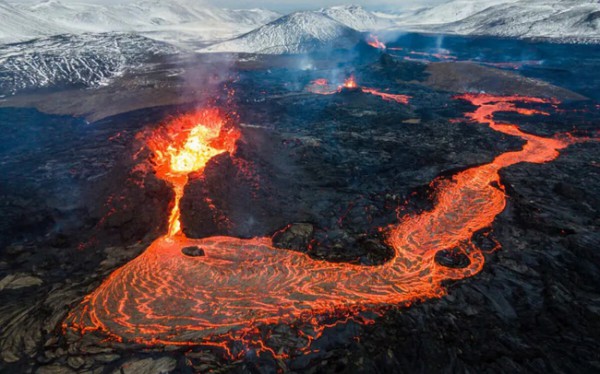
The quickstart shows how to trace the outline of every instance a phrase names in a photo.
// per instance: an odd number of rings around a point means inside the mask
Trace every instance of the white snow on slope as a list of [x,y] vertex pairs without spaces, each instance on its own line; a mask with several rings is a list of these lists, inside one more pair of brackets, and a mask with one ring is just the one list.
[[593,0],[507,0],[502,1],[492,0],[479,1],[469,0],[453,0],[447,3],[425,10],[418,11],[411,15],[396,18],[397,24],[405,29],[417,31],[426,31],[467,35],[484,35],[525,38],[552,38],[565,41],[600,43],[600,2]]
[[[0,42],[13,41],[22,41],[41,36],[67,33],[102,32],[138,32],[150,35],[154,33],[170,33],[169,37],[185,34],[191,39],[206,40],[206,35],[220,39],[242,34],[271,21],[281,16],[277,13],[262,9],[234,10],[211,7],[200,1],[188,0],[140,0],[131,3],[115,4],[80,2],[76,0],[46,0],[35,4],[16,3],[11,5],[0,3],[0,20],[15,20],[11,23],[7,22],[0,23]],[[22,24],[29,27],[15,27]]]
[[121,75],[129,69],[141,70],[152,56],[171,55],[178,52],[175,47],[134,34],[113,34],[62,35],[38,39],[28,42],[0,46],[0,94],[5,95],[33,89],[45,88],[90,87],[107,84],[113,78]]
[[21,40],[23,35],[33,35],[37,36],[42,35],[51,35],[61,32],[60,28],[50,23],[46,22],[16,8],[1,0],[0,1],[0,40],[2,41],[9,42]]
[[519,1],[517,0],[454,0],[432,7],[418,9],[413,12],[399,15],[395,17],[396,23],[411,25],[411,24],[428,25],[445,24],[461,20],[478,13],[488,8],[496,5]]
[[359,31],[370,31],[388,28],[394,26],[394,22],[387,18],[380,17],[373,13],[365,10],[364,8],[354,5],[347,6],[335,6],[328,8],[321,9],[320,12],[341,23],[349,27]]
[[357,42],[360,34],[355,30],[339,22],[320,12],[307,11],[294,13],[280,18],[251,32],[234,39],[213,45],[200,51],[203,52],[229,52],[275,54],[288,54],[308,52],[325,47],[336,48],[347,46]]

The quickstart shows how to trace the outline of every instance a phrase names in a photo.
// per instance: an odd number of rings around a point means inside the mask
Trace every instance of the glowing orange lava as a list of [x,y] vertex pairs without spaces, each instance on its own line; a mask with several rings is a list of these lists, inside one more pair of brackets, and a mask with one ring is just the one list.
[[381,97],[383,100],[388,101],[392,101],[403,104],[408,104],[411,97],[406,95],[394,94],[387,93],[383,92],[370,88],[363,87],[362,90],[363,92],[371,94],[377,96]]
[[175,194],[175,203],[170,215],[168,236],[174,236],[180,232],[180,214],[179,203],[183,193],[184,187],[187,183],[189,173],[202,170],[211,158],[223,152],[233,152],[239,133],[232,128],[227,129],[222,115],[217,109],[207,109],[176,118],[165,126],[156,130],[147,140],[148,147],[152,150],[156,157],[154,161],[156,174],[160,178],[171,183]]
[[362,92],[381,97],[384,101],[391,101],[404,104],[408,104],[411,97],[407,95],[396,94],[392,94],[380,91],[373,88],[364,87],[360,87],[356,81],[354,75],[352,75],[345,80],[343,84],[334,89],[332,89],[327,79],[319,79],[312,81],[310,85],[307,88],[308,91],[316,94],[326,95],[330,95],[342,92],[344,90],[353,90],[360,89]]
[[373,47],[373,48],[385,50],[386,49],[386,45],[382,42],[380,41],[376,35],[370,34],[367,40],[367,44]]
[[[321,328],[318,315],[356,316],[360,311],[372,310],[391,305],[407,305],[415,301],[445,295],[444,281],[472,276],[480,271],[484,263],[482,251],[470,240],[474,232],[489,227],[505,206],[505,192],[498,173],[500,169],[520,162],[543,163],[554,159],[574,140],[540,137],[522,132],[517,125],[497,123],[493,117],[499,111],[529,115],[541,112],[519,108],[517,103],[547,103],[547,100],[519,97],[497,97],[486,95],[463,95],[460,99],[467,100],[478,107],[466,117],[502,133],[518,137],[526,142],[521,150],[501,154],[490,163],[465,170],[448,179],[439,179],[433,185],[436,191],[433,210],[405,216],[397,223],[387,228],[388,242],[396,252],[390,261],[380,266],[365,266],[316,260],[302,253],[274,248],[270,238],[241,239],[230,237],[213,237],[202,239],[190,239],[179,233],[178,227],[171,228],[168,235],[159,238],[141,255],[114,272],[67,317],[64,327],[84,332],[98,331],[116,339],[146,344],[193,345],[221,345],[220,341],[236,337],[265,351],[270,349],[259,339],[242,339],[262,324],[303,322]],[[238,134],[231,130],[226,130],[216,113],[205,111],[179,120],[154,134],[148,143],[157,155],[155,168],[158,176],[172,183],[176,191],[187,180],[186,173],[202,169],[210,157],[222,152],[231,152]],[[438,251],[458,247],[471,261],[466,268],[458,269],[441,266],[433,260]],[[188,246],[200,246],[206,254],[201,257],[187,257],[180,250]]]
[[346,79],[343,85],[343,88],[349,89],[353,89],[358,87],[358,85],[354,76],[352,75]]

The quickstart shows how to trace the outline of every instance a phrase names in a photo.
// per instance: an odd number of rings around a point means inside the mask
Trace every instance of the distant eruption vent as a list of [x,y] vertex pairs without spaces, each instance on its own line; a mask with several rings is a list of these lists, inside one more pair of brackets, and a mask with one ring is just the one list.
[[375,34],[370,34],[366,41],[368,45],[369,45],[374,48],[384,50],[387,48],[386,44],[385,44],[379,40],[378,36],[374,35]]

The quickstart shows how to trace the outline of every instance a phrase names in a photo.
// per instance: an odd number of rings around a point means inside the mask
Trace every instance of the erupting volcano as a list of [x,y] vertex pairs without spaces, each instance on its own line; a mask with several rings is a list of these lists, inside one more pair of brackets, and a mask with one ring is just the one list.
[[377,36],[372,34],[370,34],[367,40],[367,44],[368,44],[374,48],[384,50],[387,48],[385,44],[379,40]]
[[408,104],[411,96],[398,94],[392,94],[385,92],[383,92],[373,88],[359,86],[354,75],[351,75],[340,85],[333,89],[328,80],[323,78],[312,81],[310,85],[307,88],[308,91],[316,94],[325,95],[331,95],[345,91],[362,91],[362,92],[380,97],[386,101],[391,101],[402,104]]
[[[382,228],[395,254],[391,260],[379,266],[365,266],[316,260],[303,253],[272,247],[271,238],[240,239],[232,237],[186,238],[179,226],[179,202],[189,173],[202,171],[207,162],[217,154],[234,151],[239,133],[227,125],[217,110],[206,110],[180,117],[148,135],[142,134],[156,158],[152,162],[157,176],[171,183],[176,196],[167,234],[159,238],[141,255],[114,272],[69,315],[64,324],[64,329],[74,329],[84,333],[96,331],[116,339],[146,344],[227,346],[225,342],[235,338],[263,350],[269,350],[260,339],[248,337],[260,325],[300,322],[321,329],[319,316],[357,316],[363,311],[378,311],[383,306],[404,305],[445,294],[444,281],[474,276],[484,265],[484,254],[471,240],[475,232],[490,227],[497,215],[503,211],[506,201],[505,191],[498,174],[501,169],[520,162],[543,163],[554,160],[562,149],[575,141],[566,136],[547,138],[525,133],[515,124],[498,123],[494,118],[496,112],[512,112],[524,115],[543,114],[539,111],[518,107],[520,103],[545,105],[551,101],[542,99],[468,94],[458,97],[478,107],[467,118],[504,134],[517,137],[526,142],[521,150],[503,153],[489,163],[462,171],[450,178],[434,180],[435,198],[433,209],[404,216],[396,224]],[[450,249],[462,252],[469,260],[465,268],[451,268],[438,264],[435,259],[437,252]],[[199,256],[191,257],[181,252],[186,246],[201,249]]]
[[168,236],[173,236],[180,233],[180,214],[179,203],[188,180],[188,173],[202,171],[208,161],[213,157],[224,152],[233,152],[239,133],[232,128],[227,128],[222,114],[217,109],[208,109],[179,117],[175,119],[164,127],[157,130],[147,139],[147,145],[156,157],[153,161],[156,175],[171,184],[175,193],[175,202],[169,220],[169,227]]
[[351,76],[345,80],[342,86],[342,89],[354,89],[358,88],[358,85],[354,76],[353,75]]

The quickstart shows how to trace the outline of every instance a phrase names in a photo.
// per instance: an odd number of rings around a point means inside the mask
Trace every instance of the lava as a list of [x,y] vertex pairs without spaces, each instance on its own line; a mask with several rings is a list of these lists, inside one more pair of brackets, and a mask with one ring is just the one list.
[[367,44],[373,47],[374,48],[384,50],[386,49],[386,45],[382,42],[380,41],[376,35],[370,34],[367,40]]
[[346,79],[342,87],[346,89],[354,89],[358,88],[358,85],[354,76],[352,75]]
[[383,100],[388,101],[392,101],[403,104],[408,104],[411,97],[406,95],[394,94],[387,93],[383,92],[370,88],[363,87],[362,90],[363,92],[371,94],[377,96],[381,97]]
[[[559,151],[575,141],[566,137],[546,138],[522,132],[517,125],[497,122],[494,118],[496,112],[515,112],[523,115],[544,114],[538,111],[519,107],[519,103],[549,103],[543,99],[466,94],[457,98],[473,103],[477,108],[466,117],[504,134],[517,137],[526,142],[522,149],[503,153],[487,164],[476,166],[458,173],[449,179],[434,180],[435,200],[431,210],[403,216],[398,223],[381,229],[387,233],[387,241],[394,249],[393,259],[379,266],[365,266],[316,260],[302,253],[274,248],[270,238],[241,239],[232,237],[186,238],[176,225],[169,229],[169,233],[159,238],[141,255],[115,271],[66,318],[64,328],[84,332],[97,331],[115,339],[150,345],[216,345],[226,348],[224,341],[239,339],[261,351],[278,355],[259,338],[248,338],[260,325],[303,322],[321,331],[324,327],[318,316],[340,316],[341,322],[359,315],[361,311],[377,311],[392,305],[408,305],[419,300],[444,296],[444,281],[473,276],[481,270],[485,260],[482,251],[471,241],[473,233],[491,226],[496,216],[504,210],[507,198],[499,174],[500,169],[522,162],[545,163],[559,157]],[[176,192],[186,183],[188,172],[201,170],[210,158],[222,152],[232,152],[237,135],[212,111],[203,111],[190,116],[185,116],[152,134],[147,144],[156,154],[154,167],[158,176],[170,182]],[[454,248],[468,256],[469,264],[464,268],[449,268],[435,263],[436,252]],[[189,257],[182,253],[182,247],[197,246],[203,249],[205,256]],[[178,218],[177,203],[171,218]]]
[[403,104],[408,104],[411,97],[406,95],[394,94],[383,92],[373,88],[359,86],[353,74],[345,80],[343,84],[334,89],[330,85],[328,80],[322,78],[312,81],[310,85],[307,88],[308,91],[316,94],[326,95],[330,95],[342,92],[345,90],[359,90],[365,93],[381,97],[384,101],[391,101]]
[[221,113],[215,109],[207,109],[176,118],[165,126],[158,129],[151,134],[147,140],[148,147],[156,156],[154,161],[156,174],[159,178],[165,180],[171,184],[175,193],[175,203],[170,215],[168,236],[173,236],[180,233],[180,215],[179,202],[183,195],[184,188],[188,181],[188,173],[202,171],[207,162],[213,157],[224,152],[233,152],[239,133],[232,128],[227,128]]
[[[443,49],[438,49],[433,52],[410,51],[405,55],[400,55],[394,54],[391,56],[402,58],[406,61],[409,61],[425,63],[444,61],[455,61],[459,59],[455,56],[451,55],[449,50]],[[391,51],[395,49],[389,48],[387,49]],[[396,50],[403,50],[400,48]]]

